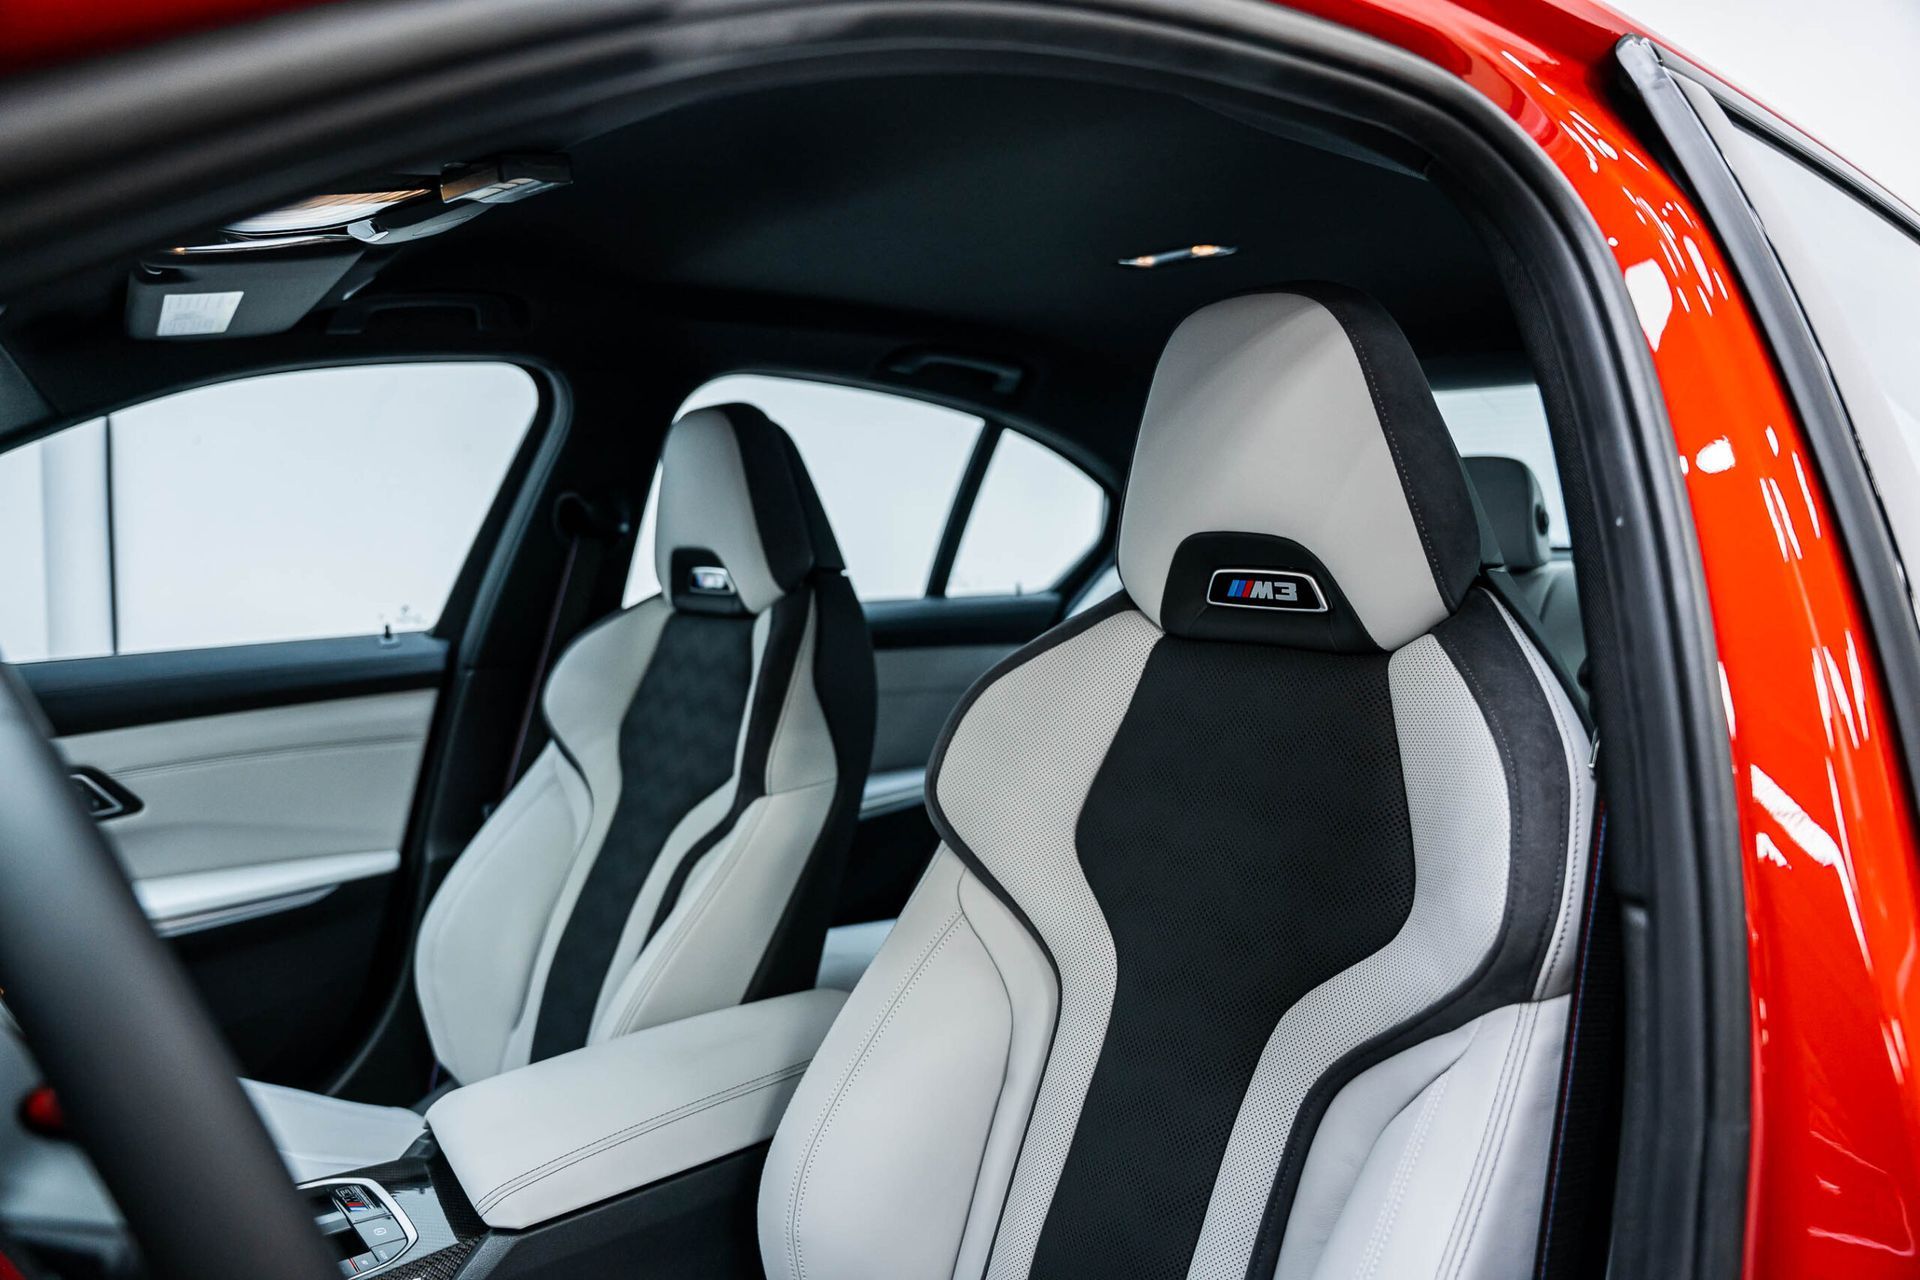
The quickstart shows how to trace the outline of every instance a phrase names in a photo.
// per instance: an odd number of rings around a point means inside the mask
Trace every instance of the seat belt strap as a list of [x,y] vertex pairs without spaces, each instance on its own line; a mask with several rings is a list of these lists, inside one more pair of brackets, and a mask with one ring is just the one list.
[[522,757],[529,737],[533,720],[543,694],[554,645],[572,581],[581,543],[581,536],[576,532],[570,536],[565,557],[535,665],[527,699],[520,719],[501,792],[503,798],[520,778]]

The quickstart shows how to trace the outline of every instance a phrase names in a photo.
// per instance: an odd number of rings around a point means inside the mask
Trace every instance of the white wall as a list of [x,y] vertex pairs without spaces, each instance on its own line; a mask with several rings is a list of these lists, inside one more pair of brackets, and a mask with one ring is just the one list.
[[1920,0],[1613,0],[1613,7],[1681,53],[1702,64],[1839,153],[1911,206],[1920,207],[1920,148],[1914,144],[1920,112]]
[[76,426],[0,457],[0,653],[15,662],[210,646],[420,629],[432,625],[539,401],[534,381],[516,366],[485,363],[410,363],[276,374],[193,390]]

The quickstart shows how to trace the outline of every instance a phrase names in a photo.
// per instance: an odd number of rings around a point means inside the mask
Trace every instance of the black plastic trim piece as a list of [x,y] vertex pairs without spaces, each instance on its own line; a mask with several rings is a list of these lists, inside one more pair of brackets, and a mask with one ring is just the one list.
[[62,660],[24,665],[18,670],[60,736],[330,699],[437,687],[448,665],[448,642],[425,633],[398,633],[389,642],[377,637],[352,637]]
[[762,1275],[754,1211],[768,1144],[761,1143],[671,1176],[664,1180],[522,1231],[488,1231],[458,1272],[462,1280],[547,1280],[558,1275],[578,1280],[623,1280],[641,1274],[648,1280],[758,1280]]
[[958,550],[993,454],[1003,433],[1001,424],[987,419],[982,425],[961,475],[949,510],[929,573],[926,594],[929,598],[944,598]]
[[869,601],[861,605],[877,650],[986,644],[1022,644],[1042,633],[1059,618],[1064,601],[1053,591],[1017,596],[995,596]]

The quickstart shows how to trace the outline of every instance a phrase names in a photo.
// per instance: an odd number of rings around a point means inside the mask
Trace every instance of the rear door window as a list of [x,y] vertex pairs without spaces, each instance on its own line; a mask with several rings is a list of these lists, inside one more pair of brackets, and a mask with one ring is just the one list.
[[[1078,467],[1044,445],[971,414],[889,393],[795,378],[739,373],[712,380],[689,397],[679,412],[733,402],[755,405],[790,434],[805,461],[847,563],[849,580],[861,601],[901,601],[943,596],[1018,595],[1052,588],[1095,548],[1105,527],[1106,497],[1100,486]],[[624,595],[627,606],[659,592],[654,562],[658,483],[656,470]],[[969,470],[981,476],[977,491],[961,510]]]

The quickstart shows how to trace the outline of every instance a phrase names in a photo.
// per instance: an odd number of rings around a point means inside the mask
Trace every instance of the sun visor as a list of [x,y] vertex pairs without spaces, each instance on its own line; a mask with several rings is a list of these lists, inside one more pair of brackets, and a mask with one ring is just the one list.
[[125,320],[130,336],[139,339],[197,339],[243,337],[283,332],[294,326],[338,286],[365,251],[357,242],[328,239],[308,247],[284,247],[270,254],[230,254],[198,253],[175,262],[154,258],[129,274]]

